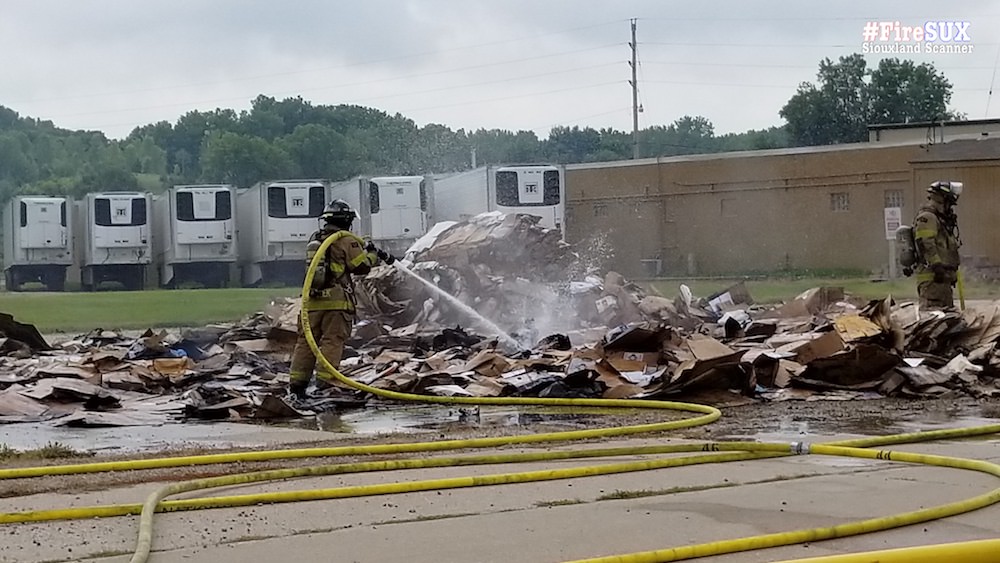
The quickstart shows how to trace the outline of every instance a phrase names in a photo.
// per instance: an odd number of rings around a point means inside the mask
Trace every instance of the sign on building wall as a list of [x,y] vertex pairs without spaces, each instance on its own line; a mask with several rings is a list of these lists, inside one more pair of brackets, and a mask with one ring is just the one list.
[[894,241],[896,237],[896,230],[901,226],[902,216],[902,207],[886,207],[884,210],[884,216],[886,240]]

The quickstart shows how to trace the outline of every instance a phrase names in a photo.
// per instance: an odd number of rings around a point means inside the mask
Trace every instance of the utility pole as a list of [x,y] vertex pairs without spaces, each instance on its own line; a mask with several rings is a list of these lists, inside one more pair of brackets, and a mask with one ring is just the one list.
[[638,120],[638,115],[639,111],[638,104],[637,71],[636,17],[630,20],[631,26],[631,38],[630,47],[632,52],[631,63],[631,79],[630,83],[632,88],[632,103],[633,125],[633,159],[639,159]]

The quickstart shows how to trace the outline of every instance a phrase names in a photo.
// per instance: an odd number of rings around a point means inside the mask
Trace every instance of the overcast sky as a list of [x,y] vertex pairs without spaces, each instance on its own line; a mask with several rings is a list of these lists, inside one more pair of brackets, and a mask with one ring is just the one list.
[[[1000,117],[1000,99],[990,98],[1000,46],[1000,3],[993,0],[942,1],[664,0],[291,0],[6,0],[0,19],[0,104],[66,128],[101,130],[114,139],[126,136],[134,127],[162,120],[173,122],[187,110],[244,109],[258,93],[280,98],[299,96],[316,104],[359,104],[410,117],[420,125],[439,123],[455,128],[534,129],[543,139],[553,125],[608,127],[631,131],[629,18],[637,17],[641,127],[668,123],[686,114],[707,116],[719,134],[782,124],[778,112],[802,81],[814,81],[819,60],[861,52],[866,21],[896,21],[913,27],[929,20],[967,20],[973,53],[902,55],[920,62],[932,62],[954,85],[952,108],[973,118]],[[872,66],[886,54],[865,55]]]

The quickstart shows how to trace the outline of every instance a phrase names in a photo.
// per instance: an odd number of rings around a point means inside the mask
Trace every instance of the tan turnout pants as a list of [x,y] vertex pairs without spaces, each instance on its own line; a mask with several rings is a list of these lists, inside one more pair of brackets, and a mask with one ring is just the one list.
[[[346,311],[330,310],[326,311],[313,311],[308,313],[309,322],[320,351],[335,368],[339,368],[346,340],[350,337],[354,316],[352,312]],[[334,381],[333,375],[317,365],[317,361],[310,348],[303,332],[300,319],[298,336],[292,356],[290,371],[290,385],[304,387],[308,385],[315,368],[318,380],[330,383]]]

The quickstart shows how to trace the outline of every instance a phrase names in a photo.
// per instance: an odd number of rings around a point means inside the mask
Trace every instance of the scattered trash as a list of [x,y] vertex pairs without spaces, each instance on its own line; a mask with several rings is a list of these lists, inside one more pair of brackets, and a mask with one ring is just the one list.
[[[982,398],[1000,395],[1000,303],[965,312],[922,311],[912,303],[894,303],[891,298],[856,304],[838,288],[813,288],[782,305],[756,305],[743,283],[701,300],[683,285],[674,299],[650,292],[615,273],[594,272],[552,231],[539,227],[532,216],[489,214],[442,227],[408,252],[405,267],[441,288],[518,340],[520,350],[505,348],[499,335],[483,330],[459,308],[390,265],[378,267],[359,284],[360,318],[348,343],[341,369],[348,377],[380,389],[445,396],[507,396],[701,399],[724,400],[849,400],[876,396],[932,397],[955,392]],[[205,326],[176,333],[149,330],[133,338],[100,328],[51,348],[33,327],[0,315],[0,423],[42,421],[71,426],[123,426],[191,420],[284,419],[311,416],[327,410],[365,407],[370,395],[338,385],[316,391],[307,400],[292,399],[285,391],[301,301],[284,298],[238,323]]]

